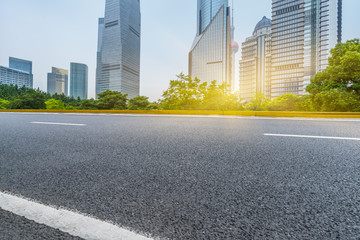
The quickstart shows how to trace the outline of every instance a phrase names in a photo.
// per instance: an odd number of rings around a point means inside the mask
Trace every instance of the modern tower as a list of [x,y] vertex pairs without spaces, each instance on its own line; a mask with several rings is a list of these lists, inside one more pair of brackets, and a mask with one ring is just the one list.
[[11,57],[9,59],[9,68],[1,66],[0,67],[0,84],[12,85],[16,85],[20,87],[24,86],[29,88],[33,88],[32,62],[30,61]]
[[310,79],[318,72],[323,70],[327,67],[331,49],[341,40],[342,22],[342,0],[272,0],[272,65],[271,88],[271,97],[274,98],[280,96],[285,93],[292,93],[300,96],[306,93],[306,86],[310,83]]
[[270,98],[271,93],[270,89],[271,65],[271,20],[264,16],[261,21],[257,23],[252,36],[246,39],[246,40],[242,45],[242,58],[240,62],[240,96],[248,101],[253,97],[256,92],[260,92],[266,95],[264,97]]
[[54,93],[61,94],[65,94],[65,96],[68,96],[68,70],[52,67],[52,73],[48,73],[47,82],[47,92],[51,94],[56,94]]
[[70,66],[70,96],[76,98],[80,97],[82,99],[87,99],[88,85],[88,66],[84,64],[76,63],[71,63]]
[[124,94],[128,94],[129,99],[139,95],[140,81],[140,43],[141,25],[140,0],[106,0],[105,13],[105,17],[99,20],[99,28],[96,81],[96,94],[109,90],[118,91]]
[[203,82],[207,82],[209,83],[216,80],[218,84],[225,84],[231,87],[234,86],[234,78],[232,73],[234,50],[235,48],[232,49],[232,36],[231,9],[228,0],[197,0],[197,32],[189,54],[189,75],[193,78],[197,77],[199,79]]

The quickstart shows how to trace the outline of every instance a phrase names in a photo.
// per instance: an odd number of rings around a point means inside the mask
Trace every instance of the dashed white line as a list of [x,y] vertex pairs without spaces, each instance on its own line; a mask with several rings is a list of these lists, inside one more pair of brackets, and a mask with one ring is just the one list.
[[356,141],[360,141],[360,138],[356,138],[342,137],[338,137],[324,136],[320,136],[302,135],[297,135],[279,134],[271,134],[267,133],[263,135],[266,136],[283,137],[304,138],[321,139],[325,139],[342,140],[347,140]]
[[50,125],[56,125],[71,126],[86,126],[86,124],[82,124],[70,123],[64,123],[48,122],[32,122],[30,123],[35,124]]
[[150,240],[150,238],[137,234],[126,229],[121,228],[113,224],[106,222],[78,213],[62,209],[59,209],[45,205],[3,192],[0,192],[0,207],[4,210],[26,218],[41,224],[43,224],[74,236],[86,239],[103,240]]

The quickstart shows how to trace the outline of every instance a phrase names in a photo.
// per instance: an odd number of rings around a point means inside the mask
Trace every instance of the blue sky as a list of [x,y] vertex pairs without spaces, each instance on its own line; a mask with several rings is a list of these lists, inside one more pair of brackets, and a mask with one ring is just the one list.
[[[69,69],[71,62],[86,63],[89,67],[89,97],[95,97],[95,76],[97,37],[97,26],[98,18],[104,15],[105,0],[0,0],[0,65],[8,66],[8,56],[33,60],[34,86],[46,91],[46,77],[52,66]],[[196,30],[196,0],[141,0],[142,26],[141,73],[141,94],[148,96],[153,100],[159,99],[162,93],[168,86],[170,80],[175,79],[176,74],[183,72],[187,73],[188,52],[191,46]],[[256,23],[264,16],[271,17],[271,0],[234,0],[235,10],[235,22],[236,28],[235,37],[239,44],[247,37],[251,35]],[[343,0],[343,19],[344,23],[343,30],[343,41],[360,37],[360,26],[357,22],[360,5],[360,0]],[[237,58],[239,61],[240,55],[239,51]]]

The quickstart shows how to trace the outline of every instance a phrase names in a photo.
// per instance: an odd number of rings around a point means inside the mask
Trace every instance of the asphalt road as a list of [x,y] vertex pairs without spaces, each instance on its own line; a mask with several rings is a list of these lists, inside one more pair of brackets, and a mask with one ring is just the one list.
[[[153,116],[33,114],[0,113],[0,190],[32,199],[47,205],[57,206],[78,211],[160,239],[360,239],[360,141],[328,139],[264,136],[264,134],[280,134],[360,138],[360,121],[305,120]],[[53,230],[47,230],[46,226],[28,227],[36,223],[0,210],[0,239],[31,239],[34,234],[42,234],[36,239],[73,239],[70,235]],[[68,123],[81,125],[47,125],[32,122]]]

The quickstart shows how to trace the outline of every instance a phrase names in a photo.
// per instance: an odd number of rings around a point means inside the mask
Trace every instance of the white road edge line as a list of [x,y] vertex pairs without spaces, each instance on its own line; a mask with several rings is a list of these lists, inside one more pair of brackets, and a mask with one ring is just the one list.
[[0,207],[4,210],[26,218],[41,224],[43,224],[66,233],[85,239],[104,240],[150,240],[150,238],[140,235],[107,222],[101,221],[91,217],[78,213],[62,209],[58,209],[6,193],[0,191]]
[[303,135],[297,135],[279,134],[264,134],[264,136],[269,136],[282,137],[286,137],[303,138],[321,139],[326,139],[341,140],[345,140],[360,141],[360,138],[356,138],[340,137],[321,136],[317,136]]
[[86,126],[86,124],[82,124],[68,123],[64,123],[48,122],[32,122],[30,123],[35,124],[50,125],[56,125],[71,126]]

